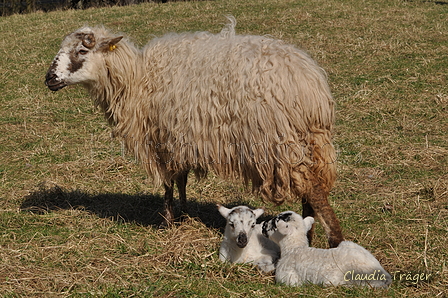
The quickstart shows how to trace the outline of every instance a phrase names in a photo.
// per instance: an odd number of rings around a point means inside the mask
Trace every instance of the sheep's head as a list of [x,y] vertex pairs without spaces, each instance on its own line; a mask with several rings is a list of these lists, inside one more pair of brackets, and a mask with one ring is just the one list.
[[230,238],[235,241],[238,247],[242,248],[246,247],[249,240],[256,225],[256,220],[264,213],[264,209],[257,209],[253,210],[245,206],[239,206],[229,209],[223,206],[218,204],[217,206],[220,213],[227,220],[226,229],[226,236]]
[[287,211],[279,214],[279,215],[268,221],[264,222],[262,230],[263,235],[268,238],[279,244],[283,239],[289,235],[293,235],[296,240],[303,239],[306,241],[306,233],[311,229],[314,222],[314,217],[307,217],[304,219],[298,214],[292,211]]
[[51,91],[57,91],[68,85],[87,83],[95,80],[95,71],[96,62],[102,57],[98,56],[105,52],[114,50],[117,44],[122,38],[122,36],[116,37],[110,37],[104,29],[93,29],[88,27],[84,27],[66,36],[62,43],[59,51],[55,57],[46,75],[46,79],[45,83]]

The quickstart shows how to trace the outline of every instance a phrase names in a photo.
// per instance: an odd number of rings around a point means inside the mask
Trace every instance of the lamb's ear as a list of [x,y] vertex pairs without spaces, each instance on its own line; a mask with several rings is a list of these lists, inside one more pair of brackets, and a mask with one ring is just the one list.
[[258,218],[263,214],[265,210],[262,208],[257,209],[253,210],[254,213],[256,218]]
[[219,211],[221,215],[225,218],[227,218],[231,210],[232,209],[229,209],[219,204],[217,204],[218,211]]
[[309,216],[307,217],[303,220],[305,228],[306,233],[307,232],[311,229],[314,222],[314,218]]
[[117,43],[121,41],[123,37],[124,36],[119,36],[119,37],[108,39],[103,40],[100,45],[99,50],[104,51],[114,51],[117,47]]

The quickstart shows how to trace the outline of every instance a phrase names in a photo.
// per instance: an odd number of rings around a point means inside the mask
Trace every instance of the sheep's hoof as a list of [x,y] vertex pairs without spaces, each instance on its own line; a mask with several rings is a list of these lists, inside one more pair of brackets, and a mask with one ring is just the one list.
[[174,226],[174,223],[169,223],[164,221],[159,225],[159,229],[168,229]]
[[168,219],[164,217],[162,222],[159,224],[159,228],[162,229],[164,229],[172,227],[174,224],[174,220],[168,220]]

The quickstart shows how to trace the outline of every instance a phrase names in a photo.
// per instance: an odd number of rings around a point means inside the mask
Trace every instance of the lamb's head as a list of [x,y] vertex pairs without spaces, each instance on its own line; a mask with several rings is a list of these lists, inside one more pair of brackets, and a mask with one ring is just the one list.
[[308,245],[306,234],[311,229],[314,222],[314,217],[307,217],[304,219],[298,214],[292,211],[287,211],[281,213],[277,216],[268,221],[264,222],[262,230],[263,235],[268,238],[280,245],[283,239],[287,238],[298,242],[297,245],[302,246]]
[[264,213],[264,209],[261,208],[253,210],[248,207],[244,206],[239,206],[229,209],[219,204],[217,205],[219,213],[227,220],[225,235],[233,241],[235,241],[238,247],[242,248],[246,247],[249,240],[256,225],[256,220]]
[[96,80],[97,76],[96,70],[97,62],[101,60],[101,55],[108,51],[112,51],[116,48],[116,44],[122,39],[122,36],[111,36],[105,29],[99,28],[94,28],[84,27],[66,36],[62,43],[59,51],[55,57],[46,75],[45,83],[51,91],[57,91],[68,85],[89,83]]

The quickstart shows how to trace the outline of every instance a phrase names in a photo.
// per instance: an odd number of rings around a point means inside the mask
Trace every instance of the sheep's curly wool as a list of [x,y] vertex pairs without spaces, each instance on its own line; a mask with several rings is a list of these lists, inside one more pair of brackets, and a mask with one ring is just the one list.
[[[92,86],[87,86],[96,102],[105,112],[110,122],[116,124],[114,134],[123,139],[126,146],[144,165],[149,175],[155,178],[156,182],[171,185],[173,177],[181,171],[194,170],[199,175],[211,170],[224,179],[242,179],[260,193],[263,198],[278,204],[289,198],[296,200],[313,187],[313,180],[317,179],[327,192],[335,182],[335,152],[331,140],[334,121],[334,104],[327,82],[325,73],[306,53],[292,46],[266,36],[235,35],[235,20],[230,18],[231,22],[218,35],[206,32],[171,34],[153,39],[140,51],[127,40],[122,40],[115,50],[104,57],[104,66],[99,65],[98,81]],[[115,37],[104,29],[94,28],[95,36]]]
[[[107,120],[114,125],[114,134],[123,140],[124,145],[142,164],[158,185],[164,184],[164,216],[166,225],[173,223],[173,183],[177,184],[182,211],[186,212],[186,188],[188,173],[192,169],[199,177],[211,170],[223,179],[243,180],[265,199],[280,204],[286,200],[302,200],[303,216],[317,216],[325,231],[331,247],[336,247],[343,239],[339,223],[328,201],[328,196],[336,178],[335,151],[331,140],[334,122],[334,104],[324,71],[307,54],[293,46],[265,36],[235,35],[235,18],[229,17],[230,22],[218,35],[205,32],[170,34],[152,40],[140,50],[123,36],[117,36],[102,28],[84,27],[66,36],[46,75],[45,84],[54,92],[69,85],[82,84],[90,93],[95,102],[104,112]],[[307,236],[312,239],[312,229]]]

